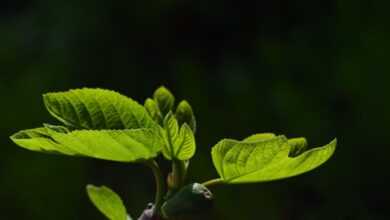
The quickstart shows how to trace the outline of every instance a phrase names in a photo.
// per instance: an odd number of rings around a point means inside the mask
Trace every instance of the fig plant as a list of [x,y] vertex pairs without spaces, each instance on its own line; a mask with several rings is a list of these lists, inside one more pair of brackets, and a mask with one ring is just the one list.
[[[183,100],[175,107],[175,97],[166,87],[160,87],[154,93],[152,98],[147,98],[143,106],[130,98],[113,91],[102,89],[85,88],[44,94],[43,99],[48,112],[59,121],[60,125],[43,124],[41,127],[20,131],[11,136],[12,142],[28,150],[73,156],[80,156],[126,163],[140,163],[150,167],[154,175],[156,183],[156,192],[155,201],[149,204],[138,219],[143,220],[181,219],[211,207],[213,196],[208,187],[218,184],[239,184],[271,181],[295,176],[309,171],[319,166],[331,157],[336,147],[336,139],[324,146],[309,149],[306,139],[302,137],[290,139],[283,135],[276,135],[272,133],[257,133],[241,140],[229,139],[224,139],[218,142],[211,150],[211,157],[219,177],[202,183],[186,183],[186,174],[190,160],[195,153],[196,147],[195,135],[196,129],[196,121],[192,108],[188,102]],[[109,220],[127,220],[132,219],[121,199],[115,192],[105,186],[99,187],[88,184],[87,192],[91,201]],[[160,154],[173,165],[171,171],[165,177],[155,159]]]

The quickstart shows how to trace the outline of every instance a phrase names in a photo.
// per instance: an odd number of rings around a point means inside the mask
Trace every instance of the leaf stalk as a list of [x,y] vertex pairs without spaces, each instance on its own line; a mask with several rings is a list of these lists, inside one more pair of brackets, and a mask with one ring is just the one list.
[[174,159],[172,162],[173,183],[173,187],[176,189],[177,189],[183,186],[186,174],[186,163],[187,162]]
[[151,168],[155,179],[156,185],[155,203],[155,209],[157,213],[158,214],[159,214],[163,199],[164,195],[165,185],[163,176],[158,164],[157,163],[155,160],[150,160],[146,162],[146,165],[150,167]]
[[209,187],[221,184],[223,184],[223,180],[220,178],[216,178],[218,179],[212,179],[202,183],[202,185],[206,186],[204,187]]

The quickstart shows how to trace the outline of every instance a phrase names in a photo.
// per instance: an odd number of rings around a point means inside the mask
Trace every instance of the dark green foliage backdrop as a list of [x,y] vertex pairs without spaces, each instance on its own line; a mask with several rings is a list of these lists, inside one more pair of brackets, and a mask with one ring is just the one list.
[[306,175],[279,182],[250,185],[217,187],[216,211],[210,219],[265,219],[274,220],[339,219],[387,219],[389,201],[388,178],[390,174],[387,168],[390,147],[387,140],[390,121],[389,83],[390,79],[389,48],[389,1],[297,1],[246,1],[236,2],[216,0],[212,1],[91,1],[2,0],[0,4],[0,146],[0,220],[34,220],[104,219],[87,200],[84,187],[88,183],[108,185],[125,197],[127,207],[136,216],[152,197],[154,187],[151,172],[143,166],[33,153],[17,147],[9,141],[8,136],[19,129],[39,126],[42,121],[53,122],[43,107],[41,93],[85,86],[111,88],[142,101],[159,85],[165,84],[181,99],[186,97],[195,108],[199,126],[198,139],[198,153],[191,165],[190,179],[202,181],[216,176],[209,154],[210,148],[223,137],[241,138],[256,132],[272,131],[293,136],[306,136],[313,145],[325,144],[336,135],[339,139],[339,146],[334,157],[323,167]]

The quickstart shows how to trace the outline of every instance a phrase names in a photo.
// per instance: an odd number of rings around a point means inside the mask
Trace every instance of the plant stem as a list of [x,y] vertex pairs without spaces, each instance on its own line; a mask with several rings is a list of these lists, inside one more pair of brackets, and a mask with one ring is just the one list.
[[185,161],[176,160],[176,159],[172,161],[172,165],[173,181],[174,188],[177,189],[183,186],[186,174],[186,168]]
[[215,179],[213,179],[202,183],[202,185],[207,186],[205,187],[215,186],[213,185],[223,184],[223,180],[219,178]]
[[162,203],[165,188],[164,179],[160,169],[159,166],[155,160],[150,160],[145,163],[152,169],[156,184],[155,204],[155,208],[158,215],[159,214]]

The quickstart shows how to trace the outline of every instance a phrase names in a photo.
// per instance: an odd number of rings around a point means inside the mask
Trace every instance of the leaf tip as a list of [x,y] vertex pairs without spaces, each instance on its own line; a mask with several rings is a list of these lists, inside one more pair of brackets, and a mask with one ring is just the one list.
[[97,187],[91,184],[87,184],[89,185],[86,185],[86,189],[89,189],[87,190],[92,189]]
[[186,100],[182,100],[178,105],[176,109],[175,115],[180,125],[184,123],[187,123],[194,132],[196,131],[196,120],[194,115],[193,110],[190,104]]
[[100,187],[90,184],[89,184],[87,185],[86,186],[86,191],[87,191],[89,195],[94,191],[97,191]]
[[335,138],[330,142],[331,148],[332,146],[332,148],[334,152],[338,143],[338,139],[336,138]]

